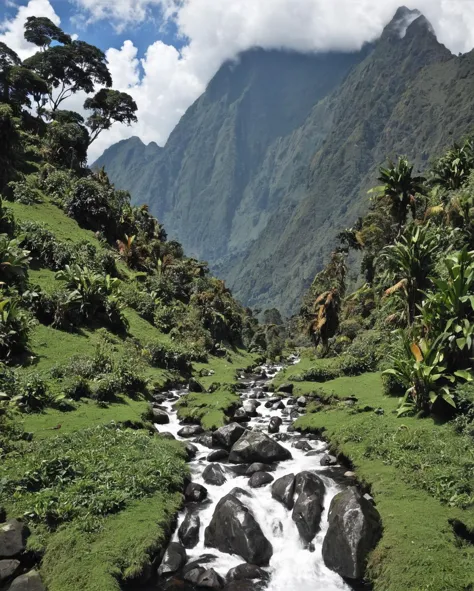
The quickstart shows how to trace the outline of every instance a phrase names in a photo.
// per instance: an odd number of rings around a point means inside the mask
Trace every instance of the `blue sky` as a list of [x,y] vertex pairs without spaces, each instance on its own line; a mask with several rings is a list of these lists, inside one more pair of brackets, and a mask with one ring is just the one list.
[[[264,48],[312,52],[335,50],[356,51],[367,41],[375,41],[401,4],[420,10],[432,24],[438,39],[454,53],[470,51],[474,46],[474,0],[0,0],[0,40],[16,51],[23,60],[38,49],[26,43],[23,37],[23,26],[28,15],[47,16],[69,33],[99,47],[106,53],[115,88],[130,93],[138,105],[138,122],[131,127],[115,125],[93,144],[89,158],[96,159],[110,144],[136,134],[146,143],[154,141],[162,146],[186,109],[198,98],[221,65],[227,60],[238,59],[238,54],[257,45]],[[73,95],[67,108],[81,111],[85,96]]]

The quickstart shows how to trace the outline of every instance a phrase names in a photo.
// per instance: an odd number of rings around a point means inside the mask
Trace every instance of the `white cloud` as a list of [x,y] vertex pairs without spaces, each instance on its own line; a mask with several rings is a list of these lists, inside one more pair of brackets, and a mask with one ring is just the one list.
[[[127,40],[120,49],[110,49],[106,52],[116,88],[129,92],[137,102],[139,122],[131,128],[115,125],[109,132],[103,133],[92,146],[90,156],[93,161],[109,145],[130,135],[138,135],[146,142],[155,141],[162,146],[184,112],[203,91],[209,81],[225,60],[235,58],[240,52],[255,46],[306,51],[341,50],[356,50],[365,42],[377,38],[400,4],[419,9],[431,22],[439,40],[456,53],[470,51],[474,45],[474,0],[69,0],[81,9],[79,15],[86,23],[106,19],[119,28],[133,26],[151,17],[151,10],[159,7],[166,18],[173,19],[180,35],[187,41],[182,51],[158,41],[149,46],[144,57],[140,61],[133,43]],[[16,18],[2,29],[15,40],[17,49],[21,45],[22,25],[26,10],[31,14],[40,9],[52,18],[54,12],[48,0],[31,0],[27,7],[20,9]],[[79,104],[79,99],[75,96],[74,105]]]
[[20,6],[15,17],[11,19],[7,19],[0,23],[0,40],[16,52],[22,60],[32,55],[38,51],[37,46],[27,42],[24,38],[24,24],[27,18],[31,16],[40,16],[47,17],[57,25],[61,22],[49,0],[30,0],[26,6]]

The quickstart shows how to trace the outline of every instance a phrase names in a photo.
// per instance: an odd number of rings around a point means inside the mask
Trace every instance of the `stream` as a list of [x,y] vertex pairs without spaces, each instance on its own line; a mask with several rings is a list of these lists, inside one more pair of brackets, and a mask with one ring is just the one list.
[[[258,488],[249,488],[249,476],[238,474],[240,465],[219,462],[225,472],[226,481],[220,486],[207,483],[203,478],[203,471],[209,464],[207,457],[213,450],[194,439],[181,437],[177,434],[184,426],[179,423],[174,405],[177,397],[187,393],[176,391],[171,399],[164,402],[162,407],[169,414],[170,424],[156,425],[157,431],[171,433],[176,439],[193,443],[197,449],[196,455],[189,463],[192,482],[202,484],[208,491],[207,501],[196,505],[200,521],[199,540],[193,548],[186,550],[187,563],[197,560],[201,557],[212,555],[211,561],[202,565],[208,568],[212,567],[224,580],[229,570],[245,562],[242,557],[221,552],[204,544],[204,531],[211,521],[218,501],[237,487],[249,494],[241,497],[242,502],[247,506],[273,548],[273,552],[268,566],[262,567],[270,575],[265,587],[269,591],[338,591],[351,589],[340,576],[326,567],[322,557],[322,546],[327,527],[327,516],[331,499],[344,488],[343,477],[344,469],[339,466],[326,467],[320,465],[320,461],[327,448],[325,442],[312,438],[302,437],[298,432],[287,431],[297,414],[304,413],[304,407],[295,405],[293,396],[283,393],[282,408],[275,409],[264,405],[276,394],[267,391],[270,381],[283,367],[264,365],[262,369],[268,377],[239,375],[241,400],[245,404],[246,400],[258,400],[257,415],[242,425],[252,430],[261,430],[267,434],[271,417],[279,417],[283,420],[277,435],[269,435],[291,452],[292,459],[276,463],[270,474],[275,480],[290,473],[298,474],[303,471],[316,472],[325,484],[324,507],[320,530],[310,544],[303,541],[292,518],[292,512],[271,496],[272,482]],[[178,529],[185,517],[187,508],[179,514],[178,526],[172,538],[172,542],[179,542]],[[307,441],[307,449],[296,449],[293,445],[299,441]],[[182,589],[195,589],[191,586],[184,585]],[[310,446],[313,453],[307,456]],[[291,362],[296,363],[295,357]]]

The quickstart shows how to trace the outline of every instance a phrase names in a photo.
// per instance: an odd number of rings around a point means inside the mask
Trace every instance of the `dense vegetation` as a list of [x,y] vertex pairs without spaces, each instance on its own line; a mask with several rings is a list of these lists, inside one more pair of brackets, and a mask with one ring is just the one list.
[[[301,363],[285,371],[276,384],[288,379],[294,383],[296,395],[306,394],[311,401],[306,414],[295,422],[296,428],[325,435],[336,450],[353,463],[359,477],[374,493],[384,522],[384,538],[369,560],[369,572],[376,589],[459,590],[472,587],[474,512],[474,372],[474,244],[472,231],[474,218],[474,143],[467,137],[433,162],[425,178],[414,174],[413,167],[404,156],[380,169],[380,185],[370,191],[370,211],[353,226],[339,234],[340,243],[322,272],[318,273],[305,297],[299,315],[291,319],[290,328],[294,343],[312,342],[313,348],[305,351]],[[356,251],[364,282],[352,293],[347,286],[348,260]]]
[[[168,240],[164,229],[145,207],[132,207],[129,194],[114,188],[103,170],[92,172],[86,165],[87,148],[100,132],[116,122],[129,123],[135,119],[136,106],[128,95],[113,90],[104,54],[96,48],[70,37],[47,19],[31,17],[26,23],[25,38],[39,46],[38,53],[22,63],[10,48],[0,43],[0,135],[2,143],[0,170],[0,455],[1,466],[0,505],[10,517],[24,517],[31,531],[28,543],[29,556],[40,562],[43,579],[49,591],[101,590],[119,589],[120,582],[138,579],[165,543],[171,524],[182,501],[183,482],[187,472],[183,445],[158,436],[151,423],[149,410],[153,395],[172,385],[184,385],[196,374],[198,387],[220,391],[223,402],[211,404],[198,416],[217,427],[223,424],[234,396],[229,389],[238,367],[247,367],[254,359],[242,347],[250,344],[256,352],[263,352],[270,341],[251,313],[235,301],[223,282],[211,276],[206,263],[185,256],[179,243]],[[105,87],[84,102],[91,115],[86,121],[77,113],[61,110],[64,99],[80,90],[92,95],[96,84]]]

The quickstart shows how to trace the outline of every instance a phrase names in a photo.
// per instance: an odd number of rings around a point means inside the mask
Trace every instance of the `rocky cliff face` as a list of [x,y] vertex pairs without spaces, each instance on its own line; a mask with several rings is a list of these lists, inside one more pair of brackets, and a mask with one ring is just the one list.
[[153,144],[146,146],[134,137],[109,148],[96,164],[104,166],[118,187],[130,190],[135,202],[146,203],[193,255],[208,259],[214,271],[220,274],[246,304],[259,307],[277,306],[287,314],[297,309],[303,291],[323,264],[338,232],[362,212],[367,202],[366,191],[375,179],[378,165],[388,156],[399,154],[423,154],[423,160],[416,162],[418,168],[455,138],[465,133],[474,122],[471,99],[474,88],[474,53],[456,58],[438,42],[427,20],[416,12],[401,8],[376,44],[353,54],[304,55],[256,50],[243,54],[238,63],[224,65],[198,100],[183,117],[163,149]]

